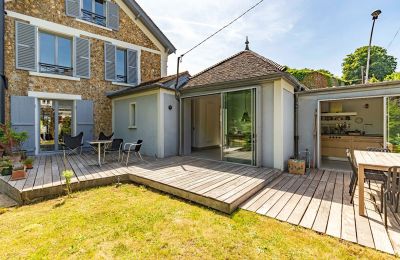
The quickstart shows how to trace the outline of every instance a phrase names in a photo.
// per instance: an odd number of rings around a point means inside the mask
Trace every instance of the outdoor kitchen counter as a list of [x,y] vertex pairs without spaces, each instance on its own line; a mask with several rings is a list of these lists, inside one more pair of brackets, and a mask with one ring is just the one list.
[[362,136],[340,135],[321,135],[321,152],[322,156],[326,157],[341,158],[346,158],[346,149],[357,150],[365,150],[370,147],[383,147],[384,143],[383,136],[379,135],[366,135]]

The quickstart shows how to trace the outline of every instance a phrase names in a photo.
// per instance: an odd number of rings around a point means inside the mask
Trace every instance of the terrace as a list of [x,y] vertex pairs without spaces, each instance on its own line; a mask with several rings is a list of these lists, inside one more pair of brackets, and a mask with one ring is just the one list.
[[370,189],[365,184],[365,216],[358,215],[358,190],[357,190],[354,204],[350,204],[348,189],[351,172],[330,170],[312,170],[306,175],[292,175],[271,169],[254,167],[190,157],[175,157],[159,160],[148,158],[143,162],[132,161],[128,167],[123,166],[113,158],[101,167],[96,166],[96,155],[86,153],[80,156],[69,156],[65,161],[61,154],[45,155],[35,158],[34,169],[29,170],[27,180],[11,181],[9,177],[0,177],[0,189],[19,202],[32,202],[44,198],[58,196],[64,193],[65,181],[61,175],[63,169],[72,169],[75,174],[73,181],[73,189],[76,190],[122,182],[131,182],[147,186],[208,207],[230,214],[238,208],[250,211],[345,240],[392,254],[400,254],[400,225],[398,213],[389,212],[388,229],[383,225],[383,215],[379,210],[381,200],[377,199],[380,188],[378,184],[373,182]]

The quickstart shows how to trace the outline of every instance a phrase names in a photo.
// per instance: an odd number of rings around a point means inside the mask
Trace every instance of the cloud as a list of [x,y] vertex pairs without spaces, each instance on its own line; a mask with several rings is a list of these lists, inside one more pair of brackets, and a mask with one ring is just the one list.
[[[244,49],[245,36],[250,36],[251,48],[260,49],[269,49],[268,46],[276,45],[285,40],[285,36],[292,31],[295,25],[302,16],[301,7],[302,0],[284,0],[280,1],[265,1],[242,18],[196,49],[185,56],[181,65],[181,70],[188,70],[194,74]],[[229,0],[221,1],[213,0],[191,1],[178,0],[160,1],[140,0],[139,3],[178,49],[177,54],[179,55],[188,50],[242,13],[251,6],[258,2],[258,0],[247,1]],[[177,55],[169,55],[168,74],[176,73],[176,63]]]

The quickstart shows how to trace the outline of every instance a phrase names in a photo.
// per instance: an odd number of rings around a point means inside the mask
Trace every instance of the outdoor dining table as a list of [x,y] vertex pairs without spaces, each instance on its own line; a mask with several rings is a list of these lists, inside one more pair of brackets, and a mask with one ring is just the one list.
[[88,143],[94,146],[97,145],[98,159],[98,164],[101,168],[101,148],[102,144],[105,150],[105,145],[108,144],[112,143],[112,140],[95,140],[91,141],[88,141]]
[[396,153],[388,153],[380,152],[364,151],[354,150],[354,156],[355,160],[358,167],[358,176],[359,198],[359,215],[365,216],[364,192],[364,179],[365,175],[364,174],[365,170],[373,170],[386,171],[393,166],[400,165],[400,154]]

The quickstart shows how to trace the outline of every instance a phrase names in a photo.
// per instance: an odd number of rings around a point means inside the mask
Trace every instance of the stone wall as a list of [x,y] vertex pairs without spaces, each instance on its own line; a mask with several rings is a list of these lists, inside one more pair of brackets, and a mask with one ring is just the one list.
[[[101,131],[109,134],[112,130],[112,124],[111,101],[104,95],[108,91],[116,90],[122,88],[104,80],[104,42],[96,39],[91,39],[91,79],[82,79],[79,81],[63,80],[34,76],[30,76],[28,71],[16,70],[15,65],[15,20],[10,17],[6,17],[5,51],[6,71],[5,73],[9,81],[9,88],[6,93],[7,94],[6,105],[6,120],[9,121],[10,117],[10,104],[9,100],[11,95],[27,95],[28,91],[34,91],[60,93],[81,95],[83,99],[93,100],[94,104],[95,136]],[[73,18],[65,16],[65,5],[64,0],[15,0],[6,3],[6,9],[80,29],[86,31],[105,36],[112,37],[127,42],[156,50],[159,50],[156,47],[131,19],[120,9],[120,31],[117,32],[105,30],[88,24],[81,23]],[[161,55],[141,50],[141,78],[142,82],[161,77]]]

